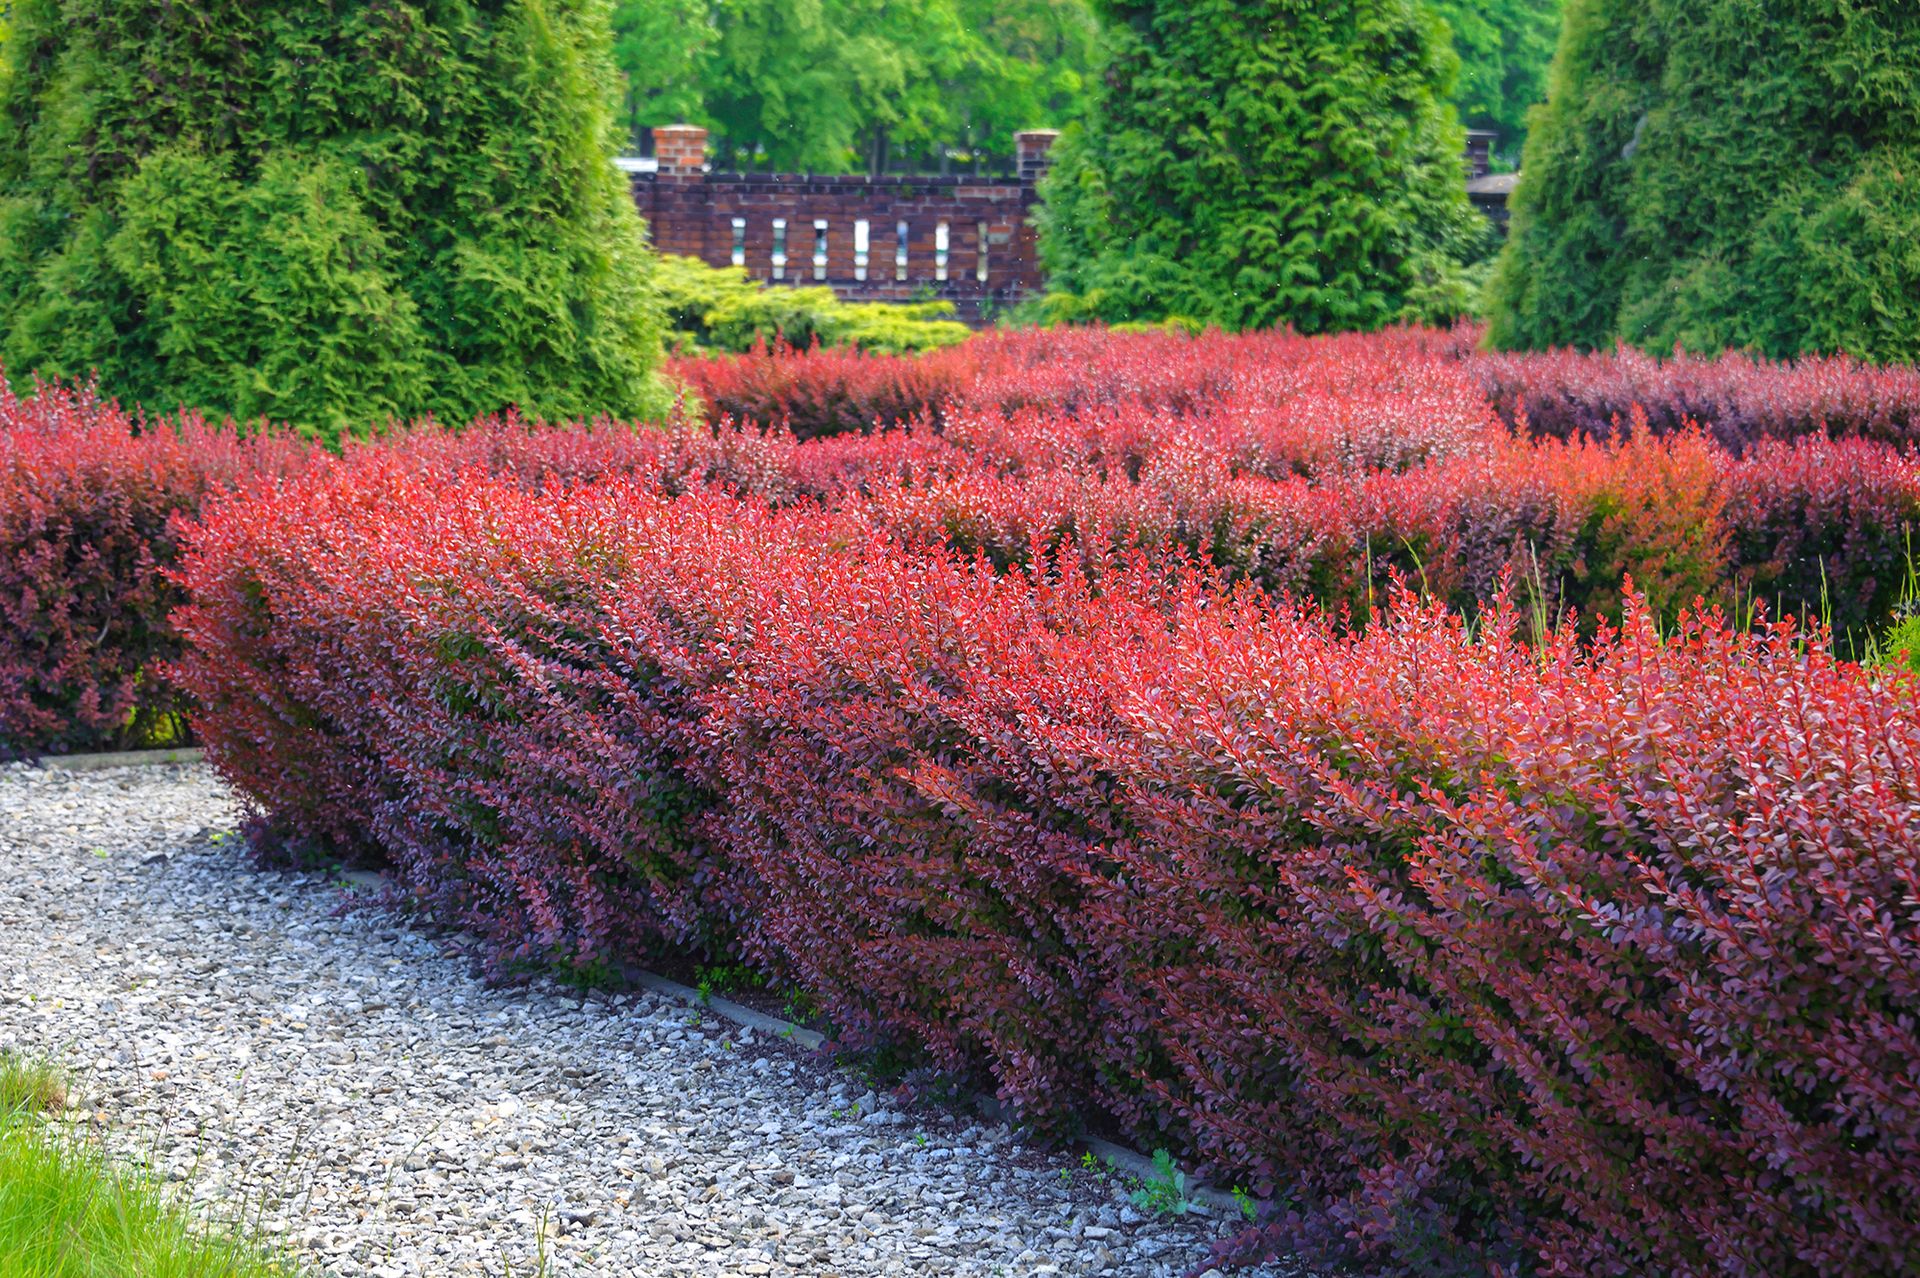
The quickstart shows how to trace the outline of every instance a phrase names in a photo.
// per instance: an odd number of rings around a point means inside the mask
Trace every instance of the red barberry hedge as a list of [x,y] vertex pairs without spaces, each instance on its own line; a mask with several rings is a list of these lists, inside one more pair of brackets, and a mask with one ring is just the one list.
[[[991,334],[915,362],[833,351],[760,350],[730,361],[684,361],[680,370],[741,417],[658,429],[540,427],[509,416],[450,431],[427,425],[346,444],[446,476],[471,465],[533,483],[644,475],[671,493],[712,483],[781,504],[823,504],[870,520],[904,542],[982,553],[1004,569],[1073,542],[1089,567],[1114,548],[1204,554],[1229,575],[1363,619],[1396,574],[1469,616],[1511,580],[1534,629],[1571,609],[1591,625],[1620,615],[1622,582],[1630,574],[1665,625],[1699,595],[1744,618],[1756,607],[1829,621],[1847,655],[1865,652],[1910,586],[1909,544],[1920,509],[1920,465],[1903,438],[1907,394],[1900,370],[1862,370],[1838,363],[1656,362],[1641,356],[1476,356],[1468,332],[1405,331],[1308,340],[1286,333],[1202,337],[1071,330]],[[13,754],[134,742],[178,721],[155,667],[176,649],[165,618],[172,596],[157,574],[172,554],[168,520],[249,473],[278,473],[312,450],[272,435],[240,443],[194,422],[144,434],[109,406],[53,393],[1,400],[0,547],[9,551],[0,670],[0,749]],[[1559,386],[1608,436],[1518,438],[1501,415],[1519,416],[1518,385]]]
[[1872,367],[1834,356],[1775,363],[1739,355],[1655,357],[1631,348],[1610,352],[1490,352],[1477,349],[1478,329],[1464,326],[1447,332],[1408,329],[1307,339],[1285,331],[1189,336],[1167,332],[1118,334],[1096,329],[1030,330],[990,333],[928,356],[877,356],[839,350],[758,349],[749,355],[679,359],[672,370],[700,396],[713,423],[726,418],[770,427],[788,423],[800,438],[868,429],[960,409],[1010,411],[1025,407],[1068,418],[1126,403],[1178,414],[1228,397],[1264,394],[1269,403],[1298,370],[1340,365],[1365,375],[1411,367],[1452,365],[1478,408],[1538,439],[1612,438],[1628,432],[1638,410],[1653,433],[1665,435],[1696,426],[1736,454],[1763,440],[1819,435],[1903,444],[1920,443],[1920,373],[1909,367]]
[[0,377],[0,759],[92,749],[114,749],[180,737],[180,702],[172,688],[152,675],[155,662],[177,652],[167,613],[180,599],[162,575],[175,554],[174,516],[195,511],[207,492],[261,468],[274,469],[293,462],[297,447],[261,447],[193,420],[140,425],[88,389],[47,386],[21,397]]
[[1100,1109],[1145,1141],[1186,1151],[1266,1204],[1256,1247],[1317,1245],[1417,1272],[1858,1274],[1912,1272],[1920,1197],[1920,721],[1913,685],[1835,661],[1818,637],[1691,614],[1662,635],[1641,607],[1589,637],[1564,628],[1526,644],[1514,612],[1496,600],[1475,624],[1405,595],[1362,633],[1166,560],[1107,558],[1092,578],[1038,557],[1014,571],[904,547],[853,511],[772,507],[695,487],[675,499],[644,477],[538,489],[472,472],[448,483],[372,453],[209,508],[180,562],[187,650],[173,676],[194,695],[211,759],[261,808],[282,845],[388,860],[422,900],[493,938],[503,958],[615,963],[669,944],[736,956],[806,990],[852,1040],[892,1045],[983,1076],[1035,1120]]
[[[182,740],[181,701],[159,671],[180,649],[169,615],[180,597],[164,576],[176,553],[176,520],[195,513],[208,496],[248,484],[269,484],[314,465],[322,453],[296,436],[272,432],[244,436],[193,417],[152,419],[130,414],[86,388],[40,386],[22,396],[0,376],[0,760]],[[637,430],[612,425],[551,427],[506,415],[453,432],[428,424],[344,444],[349,456],[375,452],[414,472],[446,478],[473,466],[538,486],[549,476],[575,482],[613,474],[647,474],[668,485],[717,480],[777,490],[788,469],[776,442],[738,432]]]
[[1657,433],[1669,433],[1698,423],[1725,447],[1737,453],[1761,441],[1823,435],[1908,444],[1920,442],[1920,371],[1905,366],[1873,367],[1835,356],[1774,363],[1731,353],[1708,359],[1682,354],[1659,359],[1631,347],[1609,352],[1470,352],[1464,362],[1504,421],[1523,422],[1534,435],[1559,438],[1606,437],[1620,433],[1638,409]]

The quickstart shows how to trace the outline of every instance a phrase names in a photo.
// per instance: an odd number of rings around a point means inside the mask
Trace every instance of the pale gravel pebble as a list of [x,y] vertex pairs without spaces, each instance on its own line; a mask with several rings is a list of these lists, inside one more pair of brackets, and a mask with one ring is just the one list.
[[[12,765],[0,770],[0,1047],[50,1055],[79,1072],[78,1106],[125,1155],[149,1160],[217,1214],[243,1209],[315,1266],[340,1278],[531,1273],[542,1235],[552,1275],[1182,1275],[1204,1258],[1218,1219],[1140,1217],[1118,1188],[1026,1156],[1006,1129],[951,1114],[893,1114],[852,1075],[801,1059],[785,1045],[726,1026],[691,1025],[688,1008],[650,994],[585,997],[545,982],[518,990],[485,987],[450,943],[373,908],[341,909],[343,892],[316,875],[262,874],[245,868],[234,799],[208,768],[196,765],[69,773]],[[844,1114],[860,1102],[881,1123]]]

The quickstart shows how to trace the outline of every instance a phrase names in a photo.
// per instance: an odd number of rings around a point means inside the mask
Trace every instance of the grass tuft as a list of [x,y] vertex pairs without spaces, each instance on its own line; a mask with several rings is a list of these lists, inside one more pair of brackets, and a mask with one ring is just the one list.
[[65,1075],[50,1065],[0,1053],[0,1278],[296,1278],[296,1267],[233,1234],[203,1225],[151,1175],[117,1165],[96,1144],[54,1120],[68,1100]]
[[56,1114],[65,1108],[68,1092],[66,1077],[58,1068],[47,1062],[32,1060],[8,1053],[0,1053],[0,1119],[36,1114]]

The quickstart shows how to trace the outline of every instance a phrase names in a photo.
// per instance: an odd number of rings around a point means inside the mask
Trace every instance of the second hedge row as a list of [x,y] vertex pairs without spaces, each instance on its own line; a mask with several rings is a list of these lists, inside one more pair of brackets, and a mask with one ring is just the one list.
[[[1761,440],[1737,455],[1692,432],[1606,443],[1515,440],[1446,362],[1298,344],[1311,355],[1264,366],[1258,405],[1165,407],[1143,371],[1125,396],[1088,404],[1072,384],[1052,387],[1060,403],[956,410],[940,423],[803,441],[788,432],[684,424],[670,428],[538,428],[510,419],[482,422],[459,434],[427,428],[346,445],[350,457],[379,453],[448,484],[465,468],[516,476],[524,486],[626,473],[672,491],[714,483],[781,505],[821,505],[850,512],[910,544],[943,544],[1008,567],[1071,542],[1089,563],[1113,548],[1206,555],[1232,575],[1363,617],[1395,574],[1466,614],[1493,598],[1503,580],[1540,616],[1616,617],[1629,577],[1666,624],[1698,596],[1745,620],[1758,608],[1828,620],[1847,655],[1861,655],[1911,589],[1910,534],[1920,518],[1920,463],[1906,446],[1860,439]],[[244,440],[196,421],[136,424],[112,405],[58,389],[18,396],[0,386],[0,757],[135,745],[178,727],[182,705],[157,665],[180,651],[170,615],[180,596],[167,580],[180,529],[211,495],[336,464],[332,455],[275,435]]]

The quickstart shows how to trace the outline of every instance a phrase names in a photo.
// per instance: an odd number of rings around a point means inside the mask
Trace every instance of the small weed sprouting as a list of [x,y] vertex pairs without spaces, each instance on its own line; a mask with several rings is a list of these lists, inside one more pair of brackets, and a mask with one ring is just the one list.
[[1164,1148],[1156,1150],[1153,1156],[1153,1171],[1147,1179],[1134,1181],[1128,1197],[1136,1208],[1146,1213],[1178,1216],[1188,1214],[1196,1204],[1190,1196],[1187,1175],[1177,1167],[1170,1152]]
[[1257,1205],[1249,1192],[1242,1186],[1235,1186],[1231,1191],[1231,1196],[1244,1219],[1251,1221],[1255,1219],[1257,1214]]
[[765,988],[767,980],[758,972],[742,963],[703,965],[696,969],[696,990],[700,1003],[708,1005],[716,993],[724,995]]

